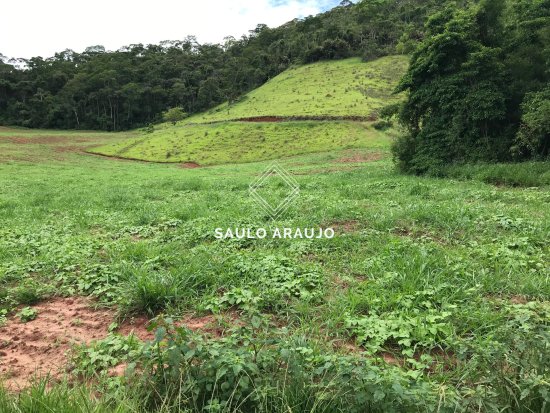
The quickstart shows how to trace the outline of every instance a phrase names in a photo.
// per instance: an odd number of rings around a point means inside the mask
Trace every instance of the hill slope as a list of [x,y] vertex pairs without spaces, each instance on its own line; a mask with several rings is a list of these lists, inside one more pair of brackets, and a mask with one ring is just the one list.
[[[318,63],[291,69],[274,78],[261,87],[251,92],[233,105],[223,104],[206,113],[195,115],[176,125],[167,123],[155,126],[155,131],[129,140],[95,148],[91,152],[110,156],[160,162],[193,162],[205,165],[234,162],[247,162],[278,158],[306,153],[348,148],[380,148],[389,146],[388,134],[374,129],[370,121],[351,121],[346,119],[375,119],[377,109],[401,98],[391,94],[401,75],[405,72],[408,61],[405,56],[390,56],[366,63],[356,58]],[[237,120],[280,117],[285,122],[246,122]]]
[[406,70],[408,63],[408,58],[404,56],[388,56],[366,63],[357,58],[334,61],[326,61],[289,69],[246,95],[238,102],[231,105],[225,103],[207,112],[193,116],[189,121],[199,123],[223,120],[232,120],[268,116],[292,117],[297,116],[322,116],[367,117],[373,112],[396,98],[392,93],[396,83]]

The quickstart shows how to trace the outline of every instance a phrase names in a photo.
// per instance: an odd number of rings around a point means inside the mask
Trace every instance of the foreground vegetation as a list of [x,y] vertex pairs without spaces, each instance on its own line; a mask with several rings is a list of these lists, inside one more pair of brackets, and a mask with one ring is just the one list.
[[[83,295],[117,309],[122,319],[139,313],[155,319],[156,337],[150,344],[106,330],[104,339],[74,349],[68,380],[83,379],[89,389],[55,386],[50,391],[39,386],[20,394],[0,394],[0,411],[13,412],[51,407],[54,411],[284,411],[399,412],[430,411],[545,412],[549,402],[549,274],[550,189],[546,186],[527,189],[476,182],[397,175],[388,156],[373,162],[370,149],[344,150],[286,159],[280,163],[296,177],[302,193],[280,221],[271,221],[248,195],[248,187],[268,164],[262,162],[183,170],[174,165],[123,162],[85,154],[75,148],[89,145],[75,132],[72,151],[64,151],[62,159],[45,137],[55,135],[54,131],[30,132],[27,145],[7,140],[6,135],[20,136],[26,132],[3,130],[2,147],[42,154],[41,159],[0,162],[0,285],[0,304],[5,318],[42,316],[23,309],[49,297]],[[257,227],[334,227],[337,234],[334,239],[215,239],[214,228]],[[189,331],[180,320],[190,315],[211,315],[215,329]],[[129,368],[126,377],[112,377],[109,368],[122,362]],[[107,134],[95,138],[105,142],[119,137]],[[104,393],[100,401],[90,395]]]

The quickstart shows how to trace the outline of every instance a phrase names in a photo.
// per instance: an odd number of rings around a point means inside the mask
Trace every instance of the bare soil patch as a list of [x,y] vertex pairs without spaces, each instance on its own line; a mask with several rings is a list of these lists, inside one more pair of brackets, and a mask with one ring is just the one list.
[[[376,121],[378,117],[377,113],[372,113],[367,116],[343,116],[321,115],[306,115],[286,116],[268,115],[251,117],[247,117],[228,119],[205,122],[202,124],[212,124],[226,122],[280,122],[303,121],[339,121],[368,122]],[[189,123],[193,125],[198,123]]]
[[80,298],[62,298],[43,303],[33,307],[38,311],[37,319],[22,324],[18,319],[10,319],[5,326],[0,328],[0,373],[5,379],[5,383],[7,387],[13,390],[26,387],[33,377],[43,377],[49,374],[53,379],[60,378],[66,365],[68,352],[74,344],[83,344],[104,337],[107,333],[108,326],[113,322],[113,312],[109,310],[94,310],[89,306],[90,302]]
[[328,227],[332,227],[337,234],[351,233],[357,231],[357,230],[359,226],[359,222],[356,220],[347,220],[345,221],[337,221],[332,223],[328,225]]
[[87,147],[85,146],[67,145],[63,145],[65,146],[56,146],[53,148],[55,152],[61,153],[74,152],[85,152],[85,151]]
[[190,169],[199,168],[202,166],[197,163],[193,162],[184,162],[186,163],[181,163],[179,166],[184,169]]
[[446,245],[449,244],[449,241],[442,237],[432,233],[428,231],[417,228],[410,228],[406,226],[397,226],[391,230],[391,233],[403,237],[408,237],[417,240],[423,240],[435,242],[442,245]]
[[[32,307],[38,311],[37,318],[26,323],[21,322],[17,317],[11,317],[5,325],[0,328],[0,376],[6,388],[15,391],[23,389],[39,378],[48,377],[54,381],[59,379],[66,373],[72,347],[76,345],[81,345],[105,338],[108,334],[109,327],[116,319],[115,309],[101,309],[93,308],[93,301],[78,296],[77,298],[56,298]],[[190,315],[175,324],[220,337],[223,333],[223,328],[215,317],[211,315],[196,317]],[[133,333],[143,341],[154,340],[154,331],[149,331],[150,320],[143,315],[125,320],[116,331],[125,336]],[[236,315],[229,313],[228,323],[236,321]]]
[[284,117],[270,116],[261,116],[259,117],[255,117],[243,118],[239,119],[239,121],[248,122],[281,122],[285,120],[285,118]]

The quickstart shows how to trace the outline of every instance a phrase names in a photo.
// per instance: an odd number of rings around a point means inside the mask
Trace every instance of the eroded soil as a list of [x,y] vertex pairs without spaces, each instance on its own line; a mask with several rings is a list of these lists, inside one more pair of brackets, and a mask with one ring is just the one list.
[[[80,298],[58,298],[33,306],[38,313],[36,319],[23,323],[16,317],[10,317],[6,324],[0,327],[0,376],[8,389],[17,391],[26,387],[35,379],[48,376],[54,380],[61,378],[66,371],[69,362],[71,349],[76,345],[88,344],[93,341],[102,339],[108,335],[109,326],[116,320],[115,309],[94,308],[93,302],[88,299]],[[154,335],[148,328],[148,320],[145,316],[125,320],[116,331],[124,336],[133,333],[143,341],[153,340]],[[196,317],[188,316],[178,323],[192,330],[199,330],[219,334],[214,326],[215,320],[213,316]]]

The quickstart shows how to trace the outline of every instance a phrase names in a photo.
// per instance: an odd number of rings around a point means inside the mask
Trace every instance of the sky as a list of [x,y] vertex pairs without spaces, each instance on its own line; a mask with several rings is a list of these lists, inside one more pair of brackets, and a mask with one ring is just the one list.
[[293,19],[319,13],[339,4],[339,0],[148,0],[19,0],[2,2],[0,22],[0,53],[9,58],[51,57],[56,52],[71,49],[81,53],[87,46],[102,45],[108,50],[116,50],[125,45],[141,43],[158,43],[163,40],[178,40],[194,34],[200,43],[210,42],[215,43],[222,42],[224,37],[231,36],[238,38],[261,23],[275,27]]

